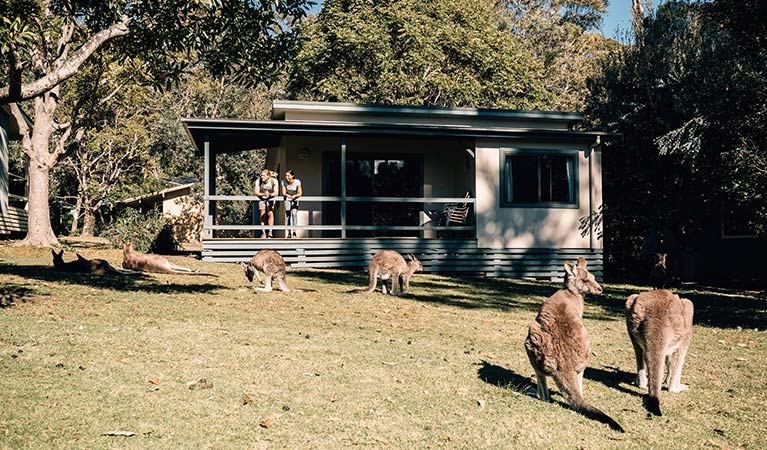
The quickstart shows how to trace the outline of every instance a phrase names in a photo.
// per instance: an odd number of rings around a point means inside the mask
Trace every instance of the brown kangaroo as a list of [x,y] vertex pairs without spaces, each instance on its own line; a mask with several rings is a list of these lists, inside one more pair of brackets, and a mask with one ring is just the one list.
[[137,272],[117,269],[110,265],[107,261],[100,259],[95,259],[89,260],[76,253],[77,259],[70,262],[64,262],[63,257],[64,250],[62,249],[58,254],[52,249],[53,263],[55,270],[64,272],[79,273],[90,273],[98,275],[116,274],[127,275],[137,274]]
[[288,287],[286,280],[287,265],[281,255],[276,250],[264,249],[257,252],[248,263],[241,262],[240,265],[243,269],[249,281],[252,282],[255,275],[259,282],[262,282],[259,271],[264,272],[266,279],[265,286],[253,288],[264,293],[273,291],[272,278],[276,278],[281,291],[286,292],[310,292],[314,290],[302,289],[296,289]]
[[690,300],[681,298],[668,290],[660,289],[630,296],[626,303],[627,314],[626,321],[627,327],[635,352],[637,368],[637,385],[641,388],[649,388],[647,407],[650,412],[658,416],[662,416],[659,401],[664,372],[664,362],[668,367],[667,377],[669,392],[676,393],[688,389],[688,386],[681,383],[681,375],[684,362],[693,335],[692,326],[694,307]]
[[654,289],[664,289],[670,287],[670,278],[667,271],[666,261],[667,253],[656,253],[656,262],[650,273],[650,280],[651,284]]
[[528,357],[535,371],[537,380],[537,395],[541,400],[551,401],[546,381],[546,376],[552,376],[560,390],[573,409],[589,418],[605,423],[615,430],[624,431],[618,423],[596,407],[587,402],[583,396],[583,375],[587,364],[590,351],[590,343],[588,333],[583,323],[584,293],[602,293],[602,288],[586,268],[586,260],[581,257],[576,264],[571,262],[565,262],[565,288],[558,291],[544,302],[536,319],[531,323],[525,345]]
[[123,252],[124,260],[123,258],[122,268],[143,272],[173,274],[186,275],[203,275],[192,269],[179,266],[172,264],[164,257],[157,255],[153,255],[139,254],[134,251],[133,242],[128,242],[124,245]]
[[[400,279],[402,279],[403,293],[409,292],[409,281],[415,272],[423,270],[422,263],[412,254],[408,254],[410,261],[407,263],[400,253],[393,250],[384,250],[375,254],[369,264],[368,270],[369,276],[369,286],[365,289],[353,291],[355,292],[369,294],[375,291],[378,277],[384,280],[391,278],[392,284],[390,294],[395,295],[399,293],[400,289]],[[382,284],[382,291],[385,295],[387,292],[385,281]]]

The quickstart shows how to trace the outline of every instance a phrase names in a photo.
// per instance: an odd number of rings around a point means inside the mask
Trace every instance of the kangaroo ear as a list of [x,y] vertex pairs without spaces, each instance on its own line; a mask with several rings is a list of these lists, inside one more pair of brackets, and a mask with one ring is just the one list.
[[76,253],[76,258],[77,256],[78,260],[85,260],[84,256],[83,258],[79,253]]
[[54,257],[58,256],[55,251],[56,250],[51,249],[52,256]]
[[570,261],[568,261],[564,263],[565,273],[566,271],[567,275],[574,278],[577,277],[577,269],[578,271],[576,264]]
[[244,270],[247,270],[248,266],[248,264],[244,262],[239,262],[240,267]]
[[577,261],[577,267],[585,270],[587,263],[584,257],[579,257]]
[[57,256],[63,256],[64,252],[64,251],[65,250],[61,249]]

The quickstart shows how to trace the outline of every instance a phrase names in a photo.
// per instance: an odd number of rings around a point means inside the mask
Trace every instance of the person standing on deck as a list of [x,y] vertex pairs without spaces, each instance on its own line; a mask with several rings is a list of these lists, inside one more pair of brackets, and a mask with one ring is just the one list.
[[[302,188],[301,181],[295,177],[293,170],[288,170],[285,174],[285,179],[281,181],[282,193],[285,200],[285,224],[288,226],[298,226],[297,216],[298,218],[299,203],[298,199],[302,196]],[[297,237],[295,230],[286,229],[285,238]]]
[[[278,194],[278,181],[271,175],[270,171],[265,169],[261,173],[260,178],[257,182],[254,189],[254,193],[259,199],[259,207],[260,223],[263,227],[267,222],[270,227],[274,225],[274,211],[275,203],[274,199]],[[271,228],[262,231],[261,238],[272,238],[273,236]]]

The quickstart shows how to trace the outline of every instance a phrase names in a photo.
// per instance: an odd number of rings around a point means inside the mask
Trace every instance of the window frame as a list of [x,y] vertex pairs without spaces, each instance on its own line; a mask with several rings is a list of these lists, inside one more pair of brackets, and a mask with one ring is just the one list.
[[[580,150],[572,150],[548,148],[500,148],[500,185],[499,200],[500,208],[536,208],[559,209],[580,209],[579,175]],[[554,202],[550,201],[530,202],[514,202],[508,199],[509,185],[512,181],[511,174],[507,174],[506,165],[508,158],[516,156],[529,156],[532,155],[538,156],[547,155],[566,156],[571,161],[573,169],[573,174],[571,182],[571,187],[573,195],[573,202]],[[539,190],[541,180],[539,175],[538,182]],[[540,159],[538,165],[540,171]]]

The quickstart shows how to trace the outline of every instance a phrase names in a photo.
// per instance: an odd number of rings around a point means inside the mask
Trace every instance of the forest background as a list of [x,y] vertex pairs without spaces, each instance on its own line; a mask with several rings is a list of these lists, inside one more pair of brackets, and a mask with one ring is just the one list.
[[[620,133],[624,139],[604,146],[605,276],[625,280],[644,272],[648,255],[659,248],[679,252],[701,245],[701,229],[729,218],[762,237],[767,223],[767,75],[767,25],[763,21],[767,6],[758,0],[666,1],[657,6],[648,1],[632,0],[632,25],[611,39],[596,32],[610,6],[605,0],[387,0],[328,0],[318,9],[308,1],[230,2],[213,0],[148,2],[4,0],[0,2],[0,102],[18,116],[19,107],[31,117],[30,138],[11,147],[10,172],[29,176],[30,228],[26,243],[55,245],[57,235],[103,235],[122,238],[129,230],[156,230],[163,225],[159,214],[142,216],[117,208],[119,200],[161,189],[165,180],[188,176],[202,180],[202,166],[181,126],[181,117],[268,119],[272,99],[443,106],[581,111],[588,117],[584,127]],[[248,195],[263,161],[226,154],[217,160],[217,186],[221,195]],[[246,207],[231,206],[221,212],[224,221],[250,216]]]

